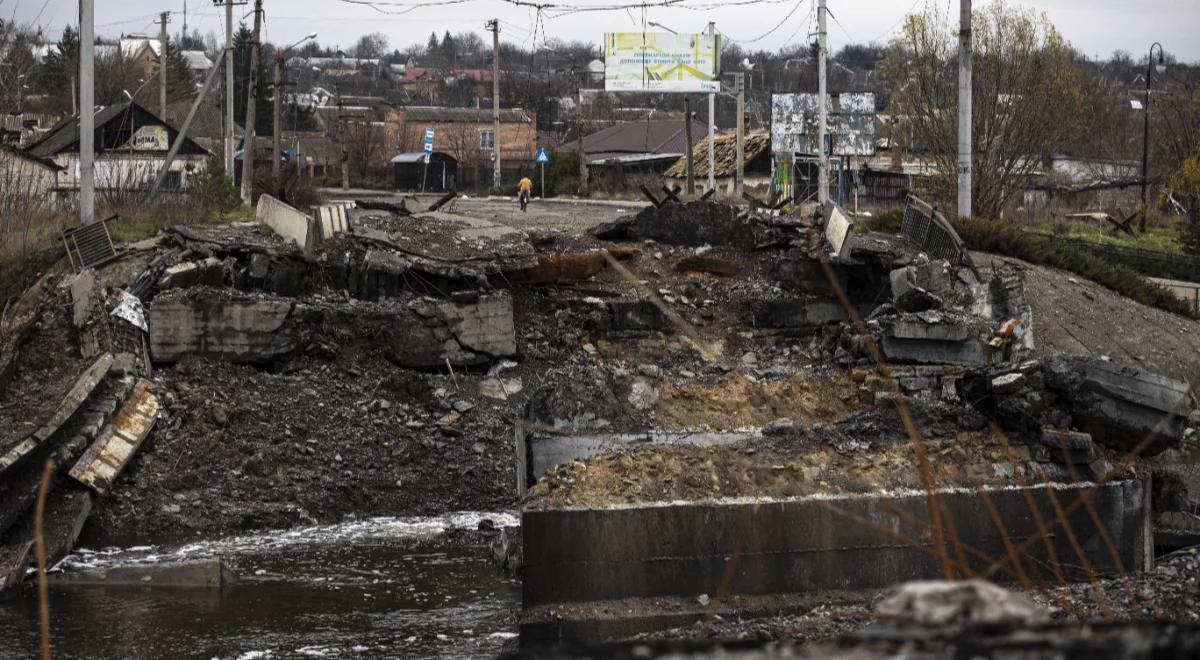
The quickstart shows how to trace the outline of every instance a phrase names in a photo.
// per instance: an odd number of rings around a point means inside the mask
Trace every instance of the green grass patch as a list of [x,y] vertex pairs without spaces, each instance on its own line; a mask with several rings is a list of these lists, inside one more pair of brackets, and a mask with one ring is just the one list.
[[114,242],[136,242],[153,236],[161,229],[175,225],[216,224],[251,221],[255,220],[255,211],[253,207],[243,205],[231,211],[212,211],[204,212],[189,208],[163,207],[145,210],[118,212],[116,219],[109,222],[108,226]]
[[1149,227],[1145,233],[1137,232],[1136,238],[1124,232],[1113,233],[1108,230],[1113,226],[1106,222],[1103,226],[1095,223],[1084,223],[1072,221],[1063,223],[1027,223],[1020,225],[1023,230],[1109,245],[1162,252],[1173,254],[1182,254],[1184,250],[1180,232],[1175,228]]
[[1138,302],[1184,316],[1192,316],[1190,306],[1167,290],[1153,282],[1140,272],[1124,264],[1111,262],[1091,253],[1056,244],[1053,239],[1030,234],[1007,222],[987,220],[970,220],[955,223],[954,227],[970,249],[998,254],[1068,271],[1090,280]]

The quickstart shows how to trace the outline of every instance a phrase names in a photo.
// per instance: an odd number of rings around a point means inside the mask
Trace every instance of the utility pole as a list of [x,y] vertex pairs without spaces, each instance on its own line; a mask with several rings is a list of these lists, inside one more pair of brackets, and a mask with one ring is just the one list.
[[183,2],[183,13],[182,32],[182,36],[185,40],[188,36],[187,25],[187,1],[185,0]]
[[342,99],[340,92],[340,86],[335,85],[335,93],[337,98],[338,114],[339,140],[341,148],[341,161],[342,191],[349,191],[349,178],[348,151],[346,145],[346,124]]
[[818,13],[818,73],[819,83],[818,87],[819,105],[818,150],[819,156],[818,201],[823,207],[828,200],[829,177],[828,166],[828,155],[826,151],[827,121],[828,114],[827,101],[827,86],[826,63],[827,54],[826,5],[826,0],[819,0]]
[[94,199],[95,117],[94,88],[94,0],[80,0],[79,109],[78,113],[79,127],[79,203],[80,225],[91,224],[95,219]]
[[972,133],[972,0],[961,0],[960,7],[959,55],[957,144],[958,150],[957,213],[960,218],[969,218],[972,214],[972,156],[973,152]]
[[[1143,142],[1141,170],[1141,207],[1139,213],[1139,231],[1145,234],[1149,210],[1147,195],[1148,185],[1148,139],[1150,104],[1150,89],[1153,71],[1157,68],[1160,74],[1165,72],[1165,61],[1161,44],[1156,41],[1149,49],[1145,82],[1145,89],[1143,105]],[[1156,68],[1154,59],[1154,50],[1156,46],[1159,50],[1159,58]]]
[[692,121],[691,100],[690,96],[685,96],[685,126],[686,152],[686,191],[689,196],[694,195],[695,191],[693,164],[693,154]]
[[226,77],[225,94],[224,160],[226,174],[232,178],[235,174],[234,117],[234,64],[233,39],[233,0],[225,0],[226,17],[226,45],[225,54],[226,60],[225,73]]
[[159,91],[160,101],[160,114],[163,120],[166,120],[167,106],[168,60],[168,42],[167,25],[170,12],[165,11],[160,13],[160,42],[159,65],[160,87]]
[[[708,95],[708,139],[707,148],[708,172],[708,191],[715,191],[715,135],[716,131],[715,114],[715,100],[716,94],[711,91]],[[711,44],[715,47],[715,22],[709,22],[707,29]],[[715,65],[719,70],[719,57]]]
[[745,104],[745,78],[743,72],[734,73],[737,104],[736,133],[736,142],[735,197],[740,198],[743,191],[744,165],[744,126]]
[[243,201],[249,204],[253,203],[256,133],[255,129],[256,119],[258,77],[262,7],[262,0],[255,0],[254,25],[251,46],[251,56],[247,90],[247,102],[245,121],[241,194]]
[[576,131],[576,152],[579,169],[579,182],[577,193],[581,198],[589,195],[588,179],[589,175],[584,142],[582,102],[582,96],[580,92],[579,79],[577,74],[575,60],[571,61],[571,81],[576,100],[576,105],[574,115]]
[[[281,160],[281,137],[283,82],[284,66],[284,53],[278,53],[275,58],[274,66],[273,123],[272,158],[272,177],[273,185],[280,186]],[[297,157],[294,152],[292,158]]]
[[499,62],[499,18],[494,18],[485,25],[493,34],[493,109],[494,131],[493,147],[494,157],[493,187],[497,188],[501,187],[501,138],[500,115],[499,82],[500,73]]

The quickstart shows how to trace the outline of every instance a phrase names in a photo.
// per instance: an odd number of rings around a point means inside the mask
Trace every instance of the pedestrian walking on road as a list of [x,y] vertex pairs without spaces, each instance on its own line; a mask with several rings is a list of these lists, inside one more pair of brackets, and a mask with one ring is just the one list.
[[518,192],[522,211],[527,211],[527,206],[532,190],[532,181],[526,176],[519,181],[518,188]]

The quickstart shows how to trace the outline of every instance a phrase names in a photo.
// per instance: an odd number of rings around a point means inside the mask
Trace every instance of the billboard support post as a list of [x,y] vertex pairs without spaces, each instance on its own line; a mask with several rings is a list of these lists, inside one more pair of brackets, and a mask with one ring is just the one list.
[[[707,156],[709,168],[708,173],[708,191],[715,191],[715,134],[716,130],[715,117],[715,92],[708,93],[708,133]],[[707,29],[709,36],[715,39],[715,22],[709,22]],[[717,56],[718,68],[720,58]]]
[[743,192],[744,168],[744,149],[745,79],[743,72],[734,73],[737,98],[736,139],[736,166],[735,170],[736,176],[734,193],[736,198],[740,198]]
[[818,152],[819,156],[818,201],[823,206],[828,201],[829,185],[828,156],[826,148],[827,122],[827,97],[826,62],[827,53],[826,32],[826,0],[819,0],[818,15],[818,38],[819,42],[818,65],[819,88],[818,93],[819,115]]

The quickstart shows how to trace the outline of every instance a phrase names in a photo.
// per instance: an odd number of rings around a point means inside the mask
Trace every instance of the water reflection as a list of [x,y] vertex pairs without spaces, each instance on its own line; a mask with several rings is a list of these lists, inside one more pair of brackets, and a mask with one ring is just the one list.
[[[143,561],[153,562],[220,557],[241,577],[240,583],[222,590],[86,588],[56,589],[51,592],[54,657],[286,658],[291,657],[492,657],[515,632],[519,585],[487,562],[486,539],[475,535],[445,534],[447,530],[472,529],[485,517],[500,525],[515,524],[515,517],[504,514],[459,514],[437,518],[378,519],[271,534],[259,534],[165,548],[146,546],[116,551],[80,552],[65,562],[67,569]],[[20,598],[0,603],[0,658],[28,658],[37,655],[35,591],[29,590]]]

